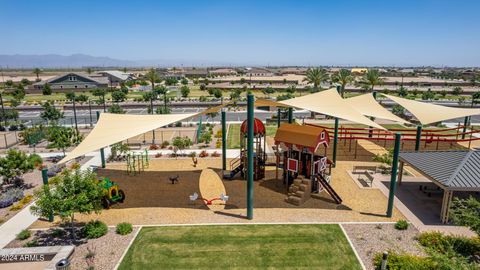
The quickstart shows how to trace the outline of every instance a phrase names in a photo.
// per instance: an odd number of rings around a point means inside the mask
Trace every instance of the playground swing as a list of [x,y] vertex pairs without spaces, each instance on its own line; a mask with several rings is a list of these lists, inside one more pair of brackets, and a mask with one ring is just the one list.
[[146,148],[145,151],[140,153],[138,153],[132,152],[127,154],[127,173],[129,174],[133,173],[135,175],[145,170],[145,167],[149,168],[149,164],[148,151]]

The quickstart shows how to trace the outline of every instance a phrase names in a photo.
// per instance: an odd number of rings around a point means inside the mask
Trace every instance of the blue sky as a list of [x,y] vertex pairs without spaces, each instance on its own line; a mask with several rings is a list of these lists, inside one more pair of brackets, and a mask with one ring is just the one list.
[[429,1],[425,0],[409,1],[354,0],[325,1],[152,1],[89,0],[79,1],[48,1],[0,0],[0,23],[2,36],[0,40],[0,54],[57,54],[68,55],[78,53],[129,60],[162,59],[191,61],[195,63],[205,63],[218,62],[235,65],[392,65],[397,66],[420,65],[453,66],[480,66],[480,1]]

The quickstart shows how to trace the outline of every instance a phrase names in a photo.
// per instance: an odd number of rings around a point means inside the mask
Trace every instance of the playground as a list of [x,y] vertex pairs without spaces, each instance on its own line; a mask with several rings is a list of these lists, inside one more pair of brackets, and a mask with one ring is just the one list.
[[[98,174],[115,181],[125,193],[127,197],[124,203],[113,205],[109,210],[103,211],[100,215],[78,216],[77,221],[84,222],[94,219],[99,219],[110,225],[114,225],[120,222],[129,222],[136,225],[176,224],[217,223],[240,223],[246,221],[245,210],[247,204],[245,196],[246,192],[245,181],[241,179],[231,180],[221,180],[221,158],[198,158],[197,167],[193,167],[192,159],[187,158],[176,159],[151,159],[149,167],[138,175],[126,174],[125,163],[107,164],[106,169],[99,169]],[[329,222],[352,221],[387,221],[392,220],[384,215],[387,198],[378,190],[362,189],[353,183],[352,179],[346,172],[353,166],[354,162],[342,162],[331,171],[335,176],[332,186],[343,199],[343,204],[338,204],[325,192],[321,193],[319,198],[312,198],[298,207],[285,201],[286,189],[281,179],[275,179],[275,170],[273,166],[267,167],[265,179],[254,182],[254,196],[256,212],[255,219],[259,222]],[[193,203],[188,197],[196,192],[202,197],[200,184],[202,171],[209,168],[216,172],[217,178],[223,185],[229,198],[222,209],[210,209],[201,199]],[[57,225],[61,221],[57,219],[53,224],[43,220],[37,221],[32,227],[43,228]],[[395,209],[393,220],[405,218],[402,214]],[[178,183],[172,184],[169,177],[178,175]],[[219,197],[222,191],[212,191],[215,197]],[[216,200],[215,205],[220,205],[225,203]]]

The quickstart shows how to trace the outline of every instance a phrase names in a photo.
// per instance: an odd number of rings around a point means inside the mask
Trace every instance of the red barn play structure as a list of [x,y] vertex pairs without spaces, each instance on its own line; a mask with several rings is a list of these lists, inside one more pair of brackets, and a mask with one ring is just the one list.
[[[266,142],[265,138],[266,134],[266,129],[264,125],[260,119],[254,118],[253,128],[254,126],[253,147],[254,160],[253,164],[254,180],[259,180],[265,178],[265,165],[267,157],[265,152]],[[240,128],[240,155],[236,158],[230,162],[230,166],[231,172],[224,174],[224,179],[228,179],[230,180],[234,178],[236,174],[241,173],[241,177],[245,178],[247,170],[247,151],[246,147],[247,133],[247,121],[245,120],[242,124]]]
[[277,153],[277,168],[283,168],[283,178],[284,182],[288,188],[288,194],[287,201],[296,205],[300,205],[311,197],[319,196],[318,193],[326,190],[337,204],[342,202],[342,200],[329,184],[331,171],[331,162],[327,157],[326,150],[329,145],[329,136],[327,130],[318,127],[283,123],[277,130],[275,137],[275,141]]

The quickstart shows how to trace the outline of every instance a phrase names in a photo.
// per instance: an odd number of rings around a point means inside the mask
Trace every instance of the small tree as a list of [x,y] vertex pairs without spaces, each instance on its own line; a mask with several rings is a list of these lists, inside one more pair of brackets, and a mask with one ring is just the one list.
[[104,191],[97,183],[97,175],[90,170],[86,170],[82,171],[78,169],[74,171],[66,170],[59,175],[57,181],[52,182],[52,190],[49,186],[45,185],[40,189],[34,192],[36,204],[30,208],[32,213],[41,217],[46,217],[52,214],[60,216],[63,221],[69,221],[73,239],[75,240],[74,219],[76,213],[85,214],[89,214],[93,212],[100,213],[102,209],[101,201],[104,195]]
[[52,90],[49,84],[47,83],[46,82],[42,89],[42,94],[45,95],[50,95],[52,94]]
[[174,151],[176,155],[176,151],[180,150],[181,151],[191,146],[192,144],[192,142],[190,138],[186,137],[180,137],[178,136],[173,139],[172,145],[174,146]]
[[3,178],[2,184],[10,184],[15,181],[19,185],[23,184],[22,175],[33,170],[37,166],[42,163],[42,158],[36,154],[32,154],[28,155],[24,152],[16,149],[9,149],[5,157],[0,157],[0,174]]
[[463,91],[463,89],[461,87],[457,86],[458,87],[454,87],[452,91],[452,94],[457,96],[461,94]]
[[118,91],[115,91],[111,93],[112,99],[113,101],[119,103],[117,102],[122,102],[126,100],[127,95],[122,91],[120,90],[116,90]]
[[402,86],[401,86],[398,91],[398,95],[401,97],[406,97],[408,95],[408,91],[407,88],[406,88]]
[[454,198],[450,210],[452,220],[455,224],[469,227],[472,230],[478,234],[476,235],[480,235],[480,201],[479,201],[471,196],[467,199]]
[[373,157],[373,161],[382,163],[381,167],[383,171],[383,173],[388,173],[388,169],[391,167],[393,160],[393,149],[391,149],[386,153],[381,154],[377,154]]
[[181,84],[186,86],[187,84],[188,86],[188,80],[186,78],[182,78],[181,83]]
[[190,93],[190,88],[188,86],[184,85],[180,88],[180,89],[182,97],[187,98]]
[[60,126],[49,127],[48,134],[48,140],[50,143],[49,147],[56,148],[62,151],[65,156],[65,150],[70,147],[79,144],[83,139],[83,135],[78,132],[75,128],[71,128]]
[[110,113],[119,114],[125,114],[125,112],[121,106],[117,104],[114,104],[108,108],[108,112]]
[[276,90],[271,87],[266,87],[262,92],[268,97],[275,92],[275,91]]
[[44,111],[40,114],[41,118],[47,121],[47,124],[49,124],[53,122],[53,124],[56,124],[58,120],[59,120],[64,117],[64,113],[59,110],[55,108],[53,104],[49,102],[46,102],[42,104],[43,110]]

